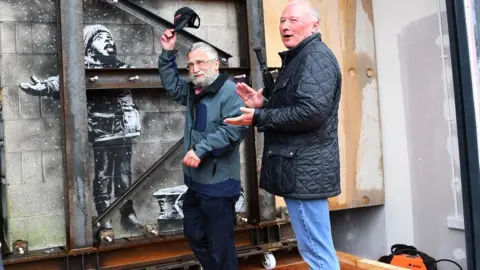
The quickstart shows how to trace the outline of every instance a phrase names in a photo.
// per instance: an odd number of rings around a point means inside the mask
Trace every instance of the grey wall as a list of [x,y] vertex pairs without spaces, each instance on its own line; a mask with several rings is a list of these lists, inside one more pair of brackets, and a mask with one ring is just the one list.
[[[2,91],[3,118],[5,125],[5,146],[9,244],[18,239],[27,240],[31,250],[65,245],[65,199],[63,193],[63,175],[60,128],[60,104],[58,100],[25,94],[19,87],[20,83],[29,82],[32,74],[42,80],[58,74],[56,43],[56,30],[55,1],[0,0],[1,87]],[[133,140],[131,168],[134,181],[144,172],[183,135],[183,124],[184,108],[175,103],[161,90],[132,90],[132,97],[139,110],[142,127],[142,134]],[[176,10],[183,6],[191,6],[202,19],[200,29],[189,31],[233,55],[229,63],[231,67],[246,66],[246,44],[239,46],[239,40],[244,39],[246,32],[241,25],[244,5],[233,1],[209,1],[143,0],[142,5],[171,21]],[[160,38],[161,32],[116,8],[104,4],[97,0],[84,0],[84,21],[85,25],[99,23],[109,28],[117,45],[118,59],[136,67],[156,68],[158,55],[161,51]],[[179,150],[156,174],[155,180],[146,185],[144,189],[136,195],[133,201],[139,220],[158,227],[159,204],[152,195],[157,189],[183,184],[183,175],[180,165],[182,155]],[[113,218],[116,237],[132,236],[142,234],[141,230],[126,231],[119,226],[119,214]],[[179,45],[178,66],[185,66],[187,46]],[[93,155],[90,178],[93,182]],[[176,222],[170,229],[181,229]],[[97,215],[92,203],[92,214]]]

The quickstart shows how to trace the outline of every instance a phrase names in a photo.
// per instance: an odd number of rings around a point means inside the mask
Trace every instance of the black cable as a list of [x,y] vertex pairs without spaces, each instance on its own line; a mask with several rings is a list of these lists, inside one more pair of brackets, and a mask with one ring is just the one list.
[[[442,262],[450,262],[456,265],[461,270],[463,270],[461,266],[457,263],[451,260],[447,259],[442,259],[435,261],[435,263]],[[437,270],[439,269],[435,267]]]

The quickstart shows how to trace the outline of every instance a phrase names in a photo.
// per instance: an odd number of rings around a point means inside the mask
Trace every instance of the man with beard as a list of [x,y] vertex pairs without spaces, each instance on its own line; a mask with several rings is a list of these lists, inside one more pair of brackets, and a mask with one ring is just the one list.
[[178,73],[175,53],[176,34],[171,29],[167,29],[160,38],[163,49],[158,61],[159,73],[164,87],[175,100],[186,106],[186,112],[183,168],[185,184],[188,188],[184,196],[183,208],[184,220],[184,234],[191,248],[204,269],[224,269],[233,270],[238,269],[238,265],[234,237],[235,213],[235,204],[241,192],[240,175],[240,159],[239,146],[243,139],[246,127],[229,126],[224,123],[225,118],[239,116],[240,112],[239,108],[245,105],[236,93],[235,83],[231,82],[226,73],[220,74],[218,54],[211,46],[201,42],[193,44],[188,53],[188,61],[187,65],[190,81],[180,78]]
[[[87,96],[89,140],[92,144],[94,151],[95,178],[93,182],[93,194],[96,210],[99,215],[105,211],[111,203],[112,187],[116,198],[122,195],[132,183],[131,168],[132,139],[140,134],[140,121],[138,109],[133,102],[130,90],[121,90],[117,91],[98,91]],[[123,63],[116,58],[116,46],[109,29],[101,25],[89,25],[84,27],[84,58],[85,68],[131,68],[128,64]],[[43,81],[39,80],[33,76],[32,79],[33,83],[21,83],[19,87],[29,95],[50,97],[56,99],[60,99],[59,76],[51,77]],[[133,229],[142,226],[135,213],[132,200],[128,200],[120,209],[122,226],[126,229]],[[111,220],[102,225],[107,230],[112,229]]]

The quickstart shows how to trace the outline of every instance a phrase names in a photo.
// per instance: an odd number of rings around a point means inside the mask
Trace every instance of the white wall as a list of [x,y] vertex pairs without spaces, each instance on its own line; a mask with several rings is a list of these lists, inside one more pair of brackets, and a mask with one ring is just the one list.
[[456,136],[456,129],[448,41],[448,33],[444,0],[415,0],[389,1],[373,0],[380,101],[386,193],[385,214],[386,236],[387,248],[396,243],[412,244],[438,259],[443,258],[455,259],[463,264],[465,263],[465,247],[463,231],[448,228],[447,217],[458,217],[462,213],[460,193],[458,154]]
[[[452,229],[453,221],[461,221],[463,217],[461,197],[458,150],[450,59],[447,22],[445,11],[445,0],[397,0],[393,1],[373,0],[374,20],[382,137],[385,190],[385,206],[376,208],[356,209],[332,213],[332,229],[337,249],[373,259],[389,253],[391,245],[400,243],[413,245],[437,259],[452,259],[460,263],[466,270],[464,230]],[[441,262],[438,269],[457,269],[452,265]]]

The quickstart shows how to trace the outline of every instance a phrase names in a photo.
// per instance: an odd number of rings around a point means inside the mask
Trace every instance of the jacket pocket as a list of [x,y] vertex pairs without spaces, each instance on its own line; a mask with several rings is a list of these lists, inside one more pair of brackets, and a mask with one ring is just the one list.
[[292,192],[294,190],[296,182],[297,167],[296,156],[296,149],[289,147],[277,147],[271,149],[267,151],[267,158],[266,167],[265,173],[268,175],[269,183],[274,185],[271,188],[274,193],[280,194],[284,194]]

